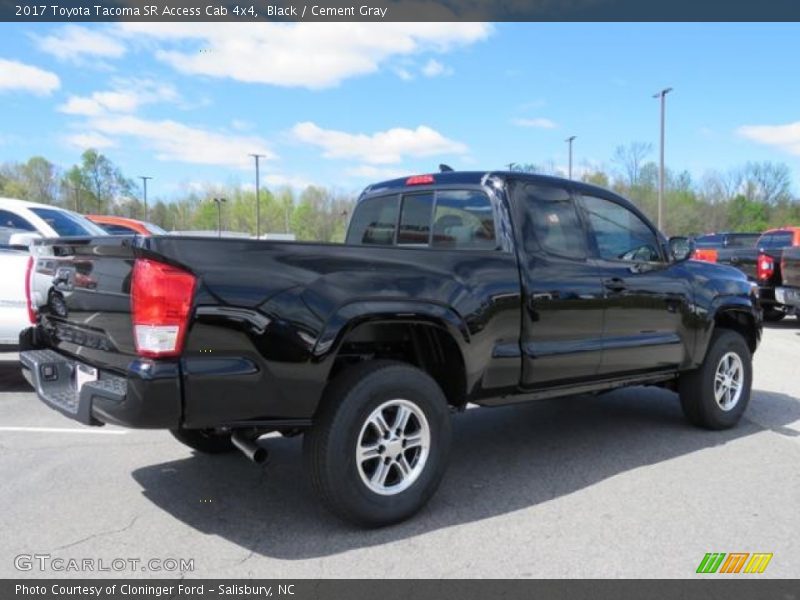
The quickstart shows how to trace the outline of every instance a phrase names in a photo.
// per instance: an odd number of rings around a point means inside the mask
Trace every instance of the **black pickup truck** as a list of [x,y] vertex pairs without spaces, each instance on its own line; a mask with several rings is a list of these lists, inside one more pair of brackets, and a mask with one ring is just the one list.
[[779,294],[778,290],[782,285],[783,276],[782,267],[784,254],[800,246],[800,227],[785,227],[777,229],[769,230],[763,233],[757,243],[757,257],[753,260],[745,256],[739,267],[749,272],[755,266],[756,280],[759,286],[759,297],[765,321],[774,322],[782,320],[786,316],[797,312],[797,308],[794,304],[782,301],[786,294]]
[[751,356],[760,341],[762,325],[756,289],[737,269],[689,260],[691,249],[686,238],[665,239],[633,205],[607,190],[557,178],[505,172],[451,172],[400,179],[368,186],[355,209],[344,245],[160,236],[46,240],[37,243],[29,288],[38,323],[21,334],[23,370],[44,403],[85,424],[170,429],[176,438],[199,452],[221,452],[237,447],[256,461],[267,451],[256,440],[265,433],[304,434],[304,452],[313,486],[334,514],[363,525],[382,525],[408,518],[431,498],[445,470],[451,434],[450,413],[469,404],[492,406],[610,390],[621,386],[656,385],[676,390],[689,422],[716,430],[735,426],[748,404],[752,379]]
[[694,239],[694,251],[692,257],[696,260],[702,260],[723,265],[728,265],[738,268],[747,275],[749,280],[755,280],[757,276],[756,269],[758,250],[756,245],[761,236],[759,233],[725,232],[699,236]]
[[781,280],[781,284],[775,288],[775,294],[776,302],[785,307],[785,313],[792,312],[800,317],[800,247],[793,247],[783,250],[780,264]]

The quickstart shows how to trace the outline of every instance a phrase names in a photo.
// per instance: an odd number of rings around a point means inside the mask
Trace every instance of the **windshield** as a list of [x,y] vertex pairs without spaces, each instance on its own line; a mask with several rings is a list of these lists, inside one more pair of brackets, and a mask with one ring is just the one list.
[[60,236],[91,236],[108,235],[105,231],[80,215],[67,211],[57,209],[43,208],[32,208],[29,210],[42,219]]
[[142,222],[147,230],[154,235],[167,235],[168,233],[167,231],[155,224],[147,222]]

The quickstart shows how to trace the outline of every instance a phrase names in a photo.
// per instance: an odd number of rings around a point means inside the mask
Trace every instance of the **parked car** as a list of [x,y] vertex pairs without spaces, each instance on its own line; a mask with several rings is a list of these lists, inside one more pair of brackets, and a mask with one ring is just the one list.
[[156,235],[166,235],[169,233],[157,225],[148,222],[130,218],[110,215],[100,215],[90,214],[85,217],[99,226],[111,235],[126,235],[135,234],[147,236]]
[[699,236],[694,239],[694,249],[692,259],[733,266],[740,269],[753,281],[756,277],[756,259],[758,252],[756,248],[756,244],[761,234],[757,233],[725,232],[721,233],[715,233]]
[[25,275],[29,257],[28,247],[34,239],[42,237],[75,236],[94,237],[105,234],[103,231],[79,215],[54,206],[32,203],[16,199],[0,198],[0,274],[0,345],[5,350],[14,349],[18,344],[20,331],[31,324],[28,311],[25,293]]
[[176,237],[108,237],[80,241],[37,241],[31,287],[38,323],[21,335],[23,371],[44,403],[83,424],[170,429],[177,439],[199,452],[215,453],[238,448],[253,460],[262,460],[267,450],[256,442],[264,433],[304,434],[304,452],[312,483],[325,505],[340,517],[364,525],[382,525],[408,518],[431,498],[446,468],[451,436],[450,413],[471,404],[493,406],[609,390],[622,386],[655,385],[677,390],[688,421],[713,430],[734,427],[747,407],[752,379],[751,358],[762,333],[755,286],[737,269],[690,260],[688,238],[666,239],[635,206],[609,191],[582,183],[528,173],[446,173],[392,180],[367,187],[355,208],[344,244]]
[[784,306],[787,314],[791,313],[800,316],[800,247],[794,247],[783,250],[780,266],[781,278],[781,285],[775,288],[775,297],[777,303]]
[[44,238],[74,236],[95,236],[106,235],[104,230],[79,214],[53,205],[42,204],[7,198],[0,198],[0,227],[10,228],[33,233]]
[[25,289],[27,275],[25,270],[30,268],[30,255],[27,248],[32,239],[30,233],[15,229],[0,226],[0,272],[2,276],[0,280],[0,346],[4,351],[16,349],[21,331],[33,322],[29,317],[28,306]]
[[779,321],[792,312],[792,308],[776,298],[776,288],[782,285],[782,275],[781,262],[784,251],[789,248],[800,247],[800,227],[784,227],[767,231],[762,234],[757,243],[757,255],[755,259],[756,279],[759,286],[760,301],[763,307],[764,320],[773,322]]

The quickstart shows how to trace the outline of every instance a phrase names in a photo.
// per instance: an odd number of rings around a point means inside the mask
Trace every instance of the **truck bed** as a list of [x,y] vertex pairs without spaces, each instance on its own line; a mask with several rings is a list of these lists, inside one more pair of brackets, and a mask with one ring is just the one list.
[[[468,386],[504,387],[519,384],[520,355],[494,355],[495,345],[520,342],[498,332],[520,331],[519,275],[515,256],[507,253],[482,254],[460,251],[435,252],[413,248],[348,246],[350,245],[169,236],[148,238],[111,236],[103,238],[39,241],[32,289],[40,318],[33,346],[50,349],[107,373],[112,377],[144,378],[155,363],[163,373],[170,366],[181,375],[184,425],[197,428],[233,419],[308,418],[313,411],[332,368],[332,356],[345,331],[343,326],[359,319],[377,320],[381,315],[418,314],[419,322],[435,322],[449,328],[463,344]],[[140,356],[135,348],[131,310],[131,281],[135,260],[156,260],[193,274],[197,280],[185,343],[180,357],[152,360]]]

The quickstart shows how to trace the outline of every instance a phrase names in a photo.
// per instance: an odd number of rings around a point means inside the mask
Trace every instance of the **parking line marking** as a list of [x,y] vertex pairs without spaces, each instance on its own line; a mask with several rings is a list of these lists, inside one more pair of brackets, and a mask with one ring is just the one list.
[[0,432],[20,432],[43,433],[74,433],[97,434],[103,434],[122,435],[128,433],[126,430],[109,430],[87,429],[61,428],[29,427],[0,427]]

